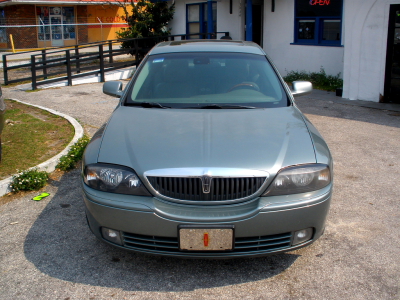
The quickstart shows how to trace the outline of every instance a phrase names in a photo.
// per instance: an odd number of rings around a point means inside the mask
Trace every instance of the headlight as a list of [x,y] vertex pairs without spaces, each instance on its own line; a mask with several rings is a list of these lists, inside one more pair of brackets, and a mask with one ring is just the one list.
[[274,180],[263,196],[269,196],[284,195],[302,193],[318,190],[323,188],[330,184],[331,180],[331,176],[329,168],[327,165],[319,164],[310,164],[308,165],[297,166],[283,169],[279,172]]
[[114,193],[135,195],[144,196],[152,196],[147,190],[133,170],[125,167],[103,164],[93,164],[85,167],[83,174],[85,184],[94,189],[102,191]]

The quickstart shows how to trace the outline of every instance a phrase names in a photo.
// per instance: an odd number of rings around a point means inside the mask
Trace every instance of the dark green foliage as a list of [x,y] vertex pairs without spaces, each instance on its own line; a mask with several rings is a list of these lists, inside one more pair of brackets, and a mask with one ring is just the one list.
[[320,72],[290,71],[287,75],[283,77],[286,82],[290,83],[297,80],[301,80],[310,81],[313,85],[314,88],[330,91],[334,91],[338,88],[342,88],[343,84],[343,80],[340,77],[340,73],[335,76],[326,74],[325,70],[321,67]]
[[[130,38],[141,38],[161,36],[165,36],[170,34],[170,28],[167,27],[170,20],[172,20],[175,8],[174,4],[169,7],[167,2],[161,1],[153,3],[144,0],[140,0],[136,3],[131,0],[132,6],[132,11],[130,15],[125,9],[127,23],[129,24],[129,28],[117,33],[118,37],[123,39]],[[147,40],[141,41],[142,47],[152,47],[157,43],[151,39]],[[131,41],[122,42],[122,48],[133,48],[133,42]]]
[[13,182],[12,180],[11,188],[13,192],[24,191],[38,190],[46,185],[49,175],[47,172],[43,171],[39,171],[36,169],[30,169],[32,170],[27,170],[14,176],[13,177]]
[[67,155],[61,157],[59,162],[56,167],[57,168],[63,171],[67,171],[73,169],[78,161],[81,160],[85,149],[90,140],[87,136],[84,136],[76,142],[70,149]]

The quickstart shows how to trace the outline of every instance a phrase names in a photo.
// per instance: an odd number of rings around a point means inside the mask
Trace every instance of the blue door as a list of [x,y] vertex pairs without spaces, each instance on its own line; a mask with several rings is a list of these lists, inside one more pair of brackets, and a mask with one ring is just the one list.
[[[186,34],[195,34],[187,38],[190,39],[201,39],[208,37],[200,33],[207,33],[211,31],[216,32],[216,15],[217,5],[215,1],[211,3],[212,10],[210,12],[208,9],[209,6],[207,2],[202,2],[204,3],[187,4],[186,19]],[[209,16],[212,16],[212,24],[208,23]]]

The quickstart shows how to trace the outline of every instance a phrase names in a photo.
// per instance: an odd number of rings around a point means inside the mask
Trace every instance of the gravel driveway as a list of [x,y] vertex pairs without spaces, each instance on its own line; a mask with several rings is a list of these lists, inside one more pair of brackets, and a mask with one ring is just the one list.
[[[97,240],[87,227],[84,214],[84,207],[79,188],[79,170],[71,171],[45,189],[52,195],[39,202],[31,201],[32,195],[27,195],[0,207],[0,299],[260,299],[400,299],[400,273],[400,113],[347,105],[319,99],[324,98],[324,93],[320,93],[297,99],[300,108],[320,131],[330,146],[335,162],[335,190],[325,235],[310,247],[284,254],[251,259],[217,260],[186,260],[148,256],[119,250]],[[117,103],[114,99],[101,93],[101,84],[84,85],[29,93],[4,88],[5,96],[49,107],[77,118],[91,134],[105,121]]]

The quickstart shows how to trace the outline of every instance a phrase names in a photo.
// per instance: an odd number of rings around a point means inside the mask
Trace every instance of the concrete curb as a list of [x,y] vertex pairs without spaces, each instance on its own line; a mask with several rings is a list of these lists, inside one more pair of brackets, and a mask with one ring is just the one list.
[[[15,99],[9,99],[17,102],[39,108],[40,109],[45,110],[51,113],[62,117],[69,121],[73,126],[75,130],[75,133],[73,138],[63,151],[62,149],[60,153],[46,161],[34,167],[30,168],[31,169],[36,168],[41,171],[45,171],[49,173],[54,171],[57,164],[58,164],[59,160],[62,156],[66,155],[71,147],[73,145],[83,136],[84,132],[82,126],[72,117],[62,113],[55,111],[55,110],[36,105],[28,103]],[[12,181],[12,176],[7,178],[0,181],[0,197],[12,191],[10,185]]]

